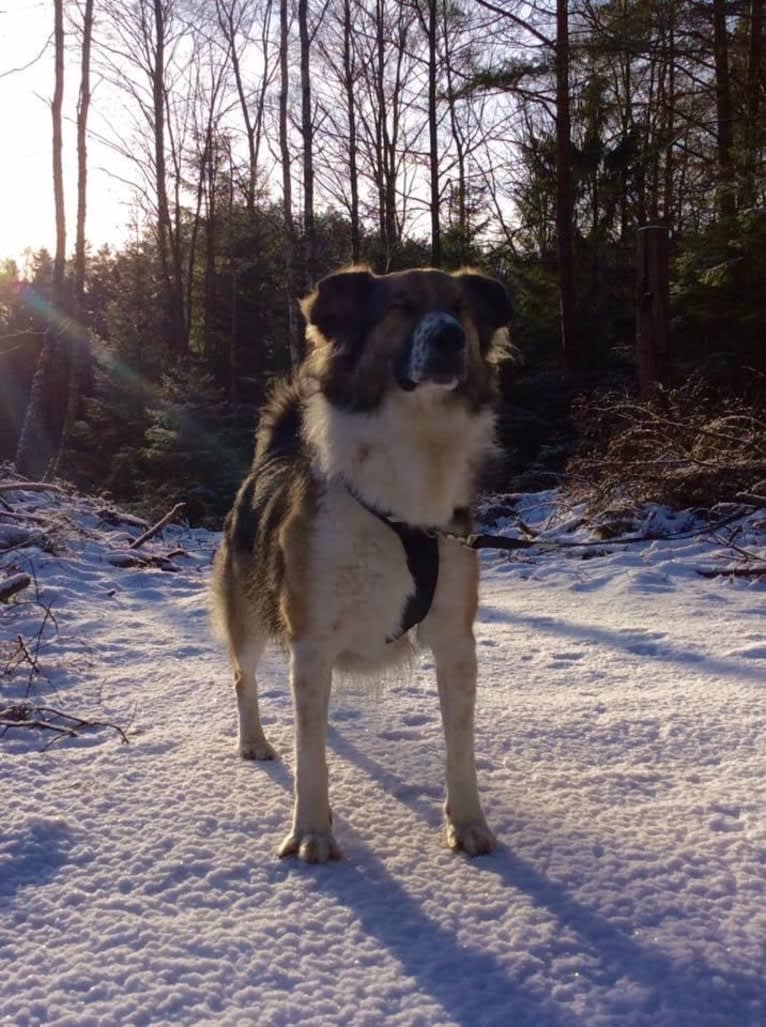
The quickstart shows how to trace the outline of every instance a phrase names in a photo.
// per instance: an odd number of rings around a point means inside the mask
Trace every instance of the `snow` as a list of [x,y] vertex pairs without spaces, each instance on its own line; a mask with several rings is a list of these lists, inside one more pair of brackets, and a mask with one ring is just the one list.
[[[30,701],[124,728],[129,745],[108,725],[81,731],[76,739],[26,728],[8,730],[0,743],[5,802],[0,837],[0,1024],[80,1027],[139,1025],[487,1027],[761,1027],[766,1021],[766,863],[765,792],[766,584],[757,578],[701,577],[696,569],[731,565],[726,532],[621,545],[600,543],[553,494],[518,497],[516,511],[546,538],[593,543],[581,548],[483,556],[482,602],[477,625],[480,665],[477,746],[480,783],[488,819],[503,844],[494,855],[471,861],[445,850],[441,837],[442,743],[431,663],[425,654],[409,679],[389,682],[380,697],[343,688],[334,695],[330,741],[331,790],[343,862],[314,868],[274,856],[291,810],[291,711],[282,658],[267,656],[260,677],[265,728],[283,758],[273,764],[247,764],[235,756],[235,706],[226,659],[207,631],[205,586],[216,535],[175,526],[137,551],[177,568],[116,566],[112,561],[142,529],[100,520],[96,500],[27,492],[3,495],[14,505],[53,524],[51,553],[31,544],[0,555],[3,573],[33,572],[37,584],[0,608],[0,686],[3,705]],[[763,512],[735,523],[737,546],[763,555]],[[695,520],[649,509],[653,536],[694,529]],[[19,634],[31,646],[45,618],[37,655],[39,675],[17,656]]]

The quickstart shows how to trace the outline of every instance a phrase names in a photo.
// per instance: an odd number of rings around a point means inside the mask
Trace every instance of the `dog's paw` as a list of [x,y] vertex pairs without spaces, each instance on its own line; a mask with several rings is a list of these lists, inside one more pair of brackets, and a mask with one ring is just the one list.
[[277,753],[265,738],[259,741],[253,740],[239,740],[237,747],[237,751],[241,758],[248,760],[253,760],[264,761],[277,759]]
[[280,858],[295,856],[307,863],[321,863],[342,859],[342,852],[331,832],[309,832],[293,831],[287,836],[278,849],[278,854]]
[[460,823],[454,822],[448,818],[446,824],[446,837],[448,846],[454,851],[462,851],[472,857],[490,853],[495,850],[497,843],[495,836],[483,820]]

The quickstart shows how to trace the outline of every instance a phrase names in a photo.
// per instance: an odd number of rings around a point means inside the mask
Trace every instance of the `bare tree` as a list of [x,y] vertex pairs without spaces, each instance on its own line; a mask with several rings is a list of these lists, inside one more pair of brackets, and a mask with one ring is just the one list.
[[[244,125],[248,156],[248,169],[244,191],[247,208],[252,213],[255,209],[257,190],[263,186],[266,176],[261,160],[268,93],[278,72],[278,63],[274,58],[276,49],[272,35],[273,0],[265,0],[261,3],[255,3],[251,0],[216,0],[218,24],[229,52],[239,107]],[[258,68],[252,87],[246,81],[244,67]],[[256,35],[258,42],[257,48],[252,41]]]
[[431,263],[433,267],[440,267],[442,262],[440,210],[441,203],[440,182],[440,162],[437,99],[438,95],[438,23],[437,0],[424,0],[424,2],[416,2],[416,9],[427,43],[427,77],[428,91],[427,114],[428,134],[429,202],[431,237]]
[[570,56],[568,14],[568,4],[563,0],[556,0],[556,38],[555,57],[556,93],[556,214],[562,344],[565,364],[570,371],[577,371],[579,362],[578,343],[576,333],[576,301],[573,240],[573,201],[571,167],[572,152],[571,139],[569,76],[569,60]]
[[312,107],[311,68],[311,40],[308,17],[308,0],[298,0],[298,21],[300,45],[301,121],[300,119],[303,156],[303,241],[304,287],[307,292],[314,286],[316,279],[316,245],[314,211],[314,121]]
[[287,0],[280,0],[280,37],[279,56],[280,78],[279,109],[279,137],[283,191],[282,205],[285,230],[284,246],[286,279],[286,295],[288,326],[288,344],[292,366],[296,367],[300,361],[297,308],[296,267],[297,244],[292,204],[292,164],[289,141],[288,107],[289,103],[289,21]]
[[766,70],[764,66],[764,51],[763,47],[764,27],[764,7],[763,0],[751,0],[749,8],[745,129],[745,148],[742,193],[743,204],[748,205],[755,201],[756,193],[756,175],[758,155],[762,148],[764,139],[764,128],[762,122],[762,104],[763,96],[766,92]]
[[77,198],[73,301],[73,322],[70,337],[70,358],[69,381],[66,415],[59,451],[59,459],[69,440],[78,411],[83,373],[90,356],[90,344],[85,325],[86,226],[88,169],[87,146],[88,117],[91,98],[91,54],[94,14],[94,0],[85,0],[82,16],[81,34],[80,82],[77,109],[76,125],[77,137]]
[[63,171],[64,26],[64,0],[54,0],[54,92],[51,106],[52,118],[52,151],[56,238],[56,246],[53,273],[52,309],[38,366],[33,380],[26,412],[18,442],[15,460],[18,473],[38,477],[47,472],[55,459],[61,442],[66,406],[66,384],[67,370],[66,337],[67,325],[65,287],[65,258],[66,236]]
[[353,45],[352,8],[350,0],[343,0],[343,44],[342,48],[343,82],[348,123],[348,156],[351,234],[352,260],[355,264],[359,262],[361,253],[361,241],[359,207],[359,186],[355,92],[356,76],[355,59]]
[[[342,7],[329,5],[322,29],[317,39],[317,50],[322,62],[315,91],[321,110],[324,143],[320,157],[320,180],[323,193],[347,213],[350,225],[351,259],[354,264],[360,262],[362,249],[362,223],[360,191],[360,130],[358,125],[359,113],[363,102],[360,92],[364,87],[366,67],[364,45],[366,11],[358,0],[343,0]],[[342,96],[342,103],[338,102],[338,91]]]
[[125,97],[123,125],[133,125],[133,131],[123,129],[118,137],[114,132],[108,142],[133,170],[131,181],[151,222],[156,237],[163,308],[163,336],[171,352],[178,357],[188,350],[188,319],[186,305],[185,270],[181,196],[184,185],[183,177],[185,120],[189,113],[186,97],[180,91],[188,87],[187,68],[186,26],[179,18],[176,0],[135,0],[129,7],[114,0],[104,0],[105,36],[99,48],[105,76]]
[[733,143],[733,119],[728,48],[728,33],[726,23],[726,0],[713,0],[712,12],[714,47],[718,163],[719,189],[718,204],[721,217],[732,217],[736,210],[736,203],[734,182]]
[[365,172],[374,186],[376,222],[383,248],[385,269],[390,267],[397,254],[408,215],[407,207],[408,189],[405,179],[407,168],[407,155],[414,150],[420,128],[408,131],[407,116],[414,106],[411,92],[413,65],[409,44],[416,16],[410,7],[400,4],[387,5],[386,0],[375,0],[364,36],[363,62],[367,70],[364,82],[365,104],[360,111],[361,145],[365,155]]

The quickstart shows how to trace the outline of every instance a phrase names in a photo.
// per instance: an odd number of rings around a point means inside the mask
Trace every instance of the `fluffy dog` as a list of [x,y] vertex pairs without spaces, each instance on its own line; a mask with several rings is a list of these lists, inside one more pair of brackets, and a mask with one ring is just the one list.
[[269,638],[288,648],[295,715],[295,802],[292,826],[278,853],[317,863],[341,857],[332,832],[325,741],[333,668],[366,673],[409,658],[415,643],[432,649],[446,744],[446,839],[451,848],[475,855],[490,852],[496,844],[479,803],[473,749],[476,655],[472,627],[478,603],[478,559],[474,552],[437,532],[468,533],[477,475],[493,449],[497,364],[506,347],[510,305],[501,283],[469,269],[452,274],[422,268],[379,276],[361,267],[327,276],[301,304],[307,327],[307,356],[291,380],[278,386],[260,417],[253,465],[227,518],[213,577],[214,613],[228,643],[234,669],[239,718],[239,754],[248,759],[272,759],[275,754],[260,724],[255,667]]

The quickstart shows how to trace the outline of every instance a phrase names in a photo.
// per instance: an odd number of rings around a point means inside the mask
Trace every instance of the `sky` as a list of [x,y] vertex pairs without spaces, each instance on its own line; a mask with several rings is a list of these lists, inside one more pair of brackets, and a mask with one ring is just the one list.
[[[53,5],[51,0],[0,0],[0,126],[6,144],[0,166],[0,260],[13,257],[23,266],[25,249],[46,247],[52,252],[55,246],[50,102],[53,92]],[[86,235],[94,246],[124,239],[129,218],[129,192],[104,167],[115,170],[115,156],[93,138],[89,143],[89,190]],[[77,67],[65,68],[65,109],[64,146],[67,234],[67,253],[73,249],[76,208],[76,139],[75,118],[79,76]],[[94,97],[103,85],[94,79]]]

